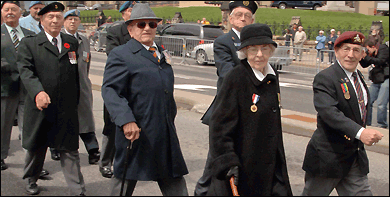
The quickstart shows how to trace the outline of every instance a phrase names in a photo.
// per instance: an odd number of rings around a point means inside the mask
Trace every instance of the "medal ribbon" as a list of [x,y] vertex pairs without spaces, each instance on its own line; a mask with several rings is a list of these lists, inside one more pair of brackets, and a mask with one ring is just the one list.
[[260,96],[256,94],[253,94],[252,96],[252,100],[253,104],[256,104],[259,100]]

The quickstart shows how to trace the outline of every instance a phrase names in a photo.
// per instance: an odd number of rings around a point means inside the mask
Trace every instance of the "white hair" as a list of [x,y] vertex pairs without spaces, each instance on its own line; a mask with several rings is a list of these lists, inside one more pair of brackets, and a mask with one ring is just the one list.
[[[248,58],[247,57],[247,50],[248,46],[246,47],[245,47],[236,52],[237,55],[240,60]],[[272,44],[266,44],[269,45],[271,48],[271,53],[270,57],[272,57],[276,49],[276,47]]]
[[319,33],[324,33],[324,31],[322,30],[320,30]]
[[330,32],[334,31],[335,33],[335,29],[331,29]]

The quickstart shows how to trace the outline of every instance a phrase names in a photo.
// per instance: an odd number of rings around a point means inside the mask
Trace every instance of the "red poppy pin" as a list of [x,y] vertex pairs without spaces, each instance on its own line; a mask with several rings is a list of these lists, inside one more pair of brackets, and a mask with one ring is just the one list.
[[64,47],[67,49],[71,48],[69,47],[71,46],[67,43],[64,43]]

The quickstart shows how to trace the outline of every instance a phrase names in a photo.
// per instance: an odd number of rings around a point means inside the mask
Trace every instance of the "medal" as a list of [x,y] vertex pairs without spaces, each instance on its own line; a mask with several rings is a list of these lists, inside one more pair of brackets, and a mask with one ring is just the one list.
[[170,54],[167,50],[165,50],[162,52],[164,55],[167,63],[170,64],[172,63],[172,58]]
[[260,96],[256,94],[253,94],[252,96],[252,100],[253,104],[250,108],[252,112],[256,112],[257,110],[257,108],[256,104],[259,100]]
[[345,99],[349,100],[350,99],[350,95],[347,84],[346,83],[342,83],[341,86]]
[[346,98],[347,100],[350,99],[350,95],[348,91],[344,93],[345,100]]
[[75,51],[71,51],[73,52],[68,52],[69,59],[71,64],[77,64],[77,57]]

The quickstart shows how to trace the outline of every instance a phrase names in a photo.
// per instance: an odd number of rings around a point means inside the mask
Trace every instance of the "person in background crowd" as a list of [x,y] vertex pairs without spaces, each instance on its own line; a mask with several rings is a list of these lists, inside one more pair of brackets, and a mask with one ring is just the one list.
[[320,29],[319,34],[316,38],[316,41],[315,41],[317,45],[316,46],[317,54],[317,58],[320,58],[321,63],[323,63],[323,51],[321,50],[325,49],[325,46],[326,36],[322,35],[325,33],[323,32],[325,31],[321,30]]
[[106,21],[108,23],[112,23],[113,21],[112,22],[112,17],[109,15]]
[[38,33],[42,30],[41,29],[39,26],[39,17],[38,12],[46,5],[42,2],[44,1],[31,1],[29,7],[30,14],[27,17],[21,18],[19,20],[20,25],[25,28],[36,33]]
[[204,24],[209,25],[211,23],[205,19],[207,18],[203,18],[201,22],[201,24]]
[[285,29],[285,36],[284,34],[285,40],[285,46],[289,47],[291,43],[292,34],[291,33],[289,29]]
[[[248,25],[254,23],[254,15],[258,7],[255,2],[251,1],[247,4],[242,1],[233,1],[229,3],[229,9],[230,13],[229,17],[229,21],[232,27],[232,29],[227,33],[218,37],[214,42],[214,51],[215,65],[217,68],[218,81],[217,82],[217,93],[213,101],[201,119],[203,124],[209,125],[210,119],[214,109],[217,104],[216,99],[225,77],[230,71],[235,66],[241,64],[236,52],[238,48],[241,44],[240,37],[240,33],[243,28]],[[198,181],[195,187],[194,194],[196,196],[202,196],[207,195],[211,182],[212,176],[211,166],[214,158],[210,153],[210,150],[209,150],[202,177]]]
[[372,194],[367,175],[369,171],[368,157],[364,145],[369,146],[376,145],[384,136],[377,130],[366,128],[366,112],[370,110],[369,92],[361,74],[357,67],[363,56],[364,52],[362,45],[365,38],[362,33],[354,31],[347,31],[342,34],[336,39],[334,44],[336,56],[336,60],[334,64],[319,72],[315,77],[313,83],[314,101],[314,105],[317,112],[317,127],[307,145],[302,168],[305,172],[305,185],[301,196],[328,196],[335,188],[340,196],[372,196]]
[[296,23],[295,22],[290,30],[290,32],[292,35],[291,40],[292,38],[291,42],[292,40],[291,44],[292,42],[292,47],[294,47],[294,44],[295,34],[298,30],[298,24]]
[[79,128],[79,133],[80,137],[84,143],[89,156],[88,155],[88,160],[89,164],[94,164],[98,162],[100,158],[99,145],[96,137],[95,130],[95,123],[93,113],[93,104],[92,85],[90,80],[88,76],[89,73],[91,56],[90,49],[90,44],[88,40],[85,36],[78,33],[77,30],[81,22],[80,18],[80,10],[74,9],[70,10],[64,14],[64,29],[62,32],[73,36],[77,39],[79,43],[79,47],[77,52],[79,57],[77,61],[78,63],[78,71],[80,86],[80,96],[78,108]]
[[341,34],[341,31],[337,31],[337,36],[338,38]]
[[98,27],[99,27],[103,24],[106,23],[106,18],[103,11],[102,11],[98,17],[97,22]]
[[[138,3],[134,5],[130,19],[126,21],[131,38],[126,44],[113,48],[108,57],[103,77],[102,94],[103,99],[111,118],[116,125],[115,144],[114,178],[112,180],[112,188],[111,195],[119,197],[122,180],[126,182],[124,189],[126,195],[132,195],[137,181],[157,181],[163,196],[188,196],[186,182],[183,176],[188,172],[181,150],[174,122],[177,110],[173,94],[174,88],[174,77],[169,54],[154,42],[157,24],[162,19],[157,17],[148,4]],[[132,154],[126,158],[129,145],[132,150]],[[124,162],[129,162],[126,170]]]
[[[374,101],[377,101],[377,122],[379,127],[384,128],[388,128],[387,117],[388,111],[387,106],[389,102],[389,47],[385,44],[380,44],[379,49],[377,48],[374,40],[367,39],[364,46],[369,50],[364,54],[364,58],[360,61],[360,65],[364,68],[369,67],[370,65],[374,66],[369,74],[369,78],[372,82],[372,83],[369,89],[371,102],[369,104],[371,109],[372,109]],[[370,110],[367,116],[367,125],[371,125],[372,121],[372,110]]]
[[[335,29],[331,29],[330,33],[331,34],[327,37],[326,42],[328,45],[328,50],[334,50],[334,44],[337,38],[337,35],[335,35]],[[333,64],[335,59],[335,52],[328,52],[329,60],[328,64]]]
[[238,194],[244,196],[292,196],[291,188],[288,175],[283,142],[280,108],[280,91],[277,71],[268,62],[278,45],[272,40],[272,31],[267,25],[258,23],[245,26],[241,32],[241,45],[238,49],[238,56],[241,60],[240,64],[235,66],[226,76],[216,100],[217,105],[214,110],[210,122],[210,154],[215,158],[211,167],[213,174],[208,195],[219,196],[232,196],[232,190],[229,184],[230,177],[234,177],[234,183],[237,187]]
[[[103,177],[110,178],[114,175],[113,174],[111,168],[115,154],[115,133],[116,127],[115,123],[111,121],[111,118],[107,110],[106,105],[104,105],[104,114],[103,112],[104,122],[103,134],[102,145],[102,151],[100,160],[99,165],[99,170]],[[124,22],[113,25],[107,31],[107,38],[106,51],[107,57],[113,48],[127,43],[131,38],[131,37],[127,29],[127,25],[125,22],[130,19],[131,13],[136,1],[127,1],[120,7],[119,11],[122,15]]]
[[64,22],[63,15],[64,5],[58,2],[54,2],[47,5],[38,12],[44,30],[37,34],[28,36],[22,39],[18,48],[18,68],[20,73],[20,77],[27,90],[27,94],[25,102],[25,107],[24,126],[22,138],[23,148],[27,149],[23,177],[26,181],[25,191],[30,195],[35,195],[39,193],[40,189],[36,183],[42,169],[48,147],[54,147],[60,153],[61,166],[64,176],[70,190],[70,195],[85,195],[85,185],[80,168],[79,150],[79,132],[78,109],[80,91],[77,60],[78,54],[76,53],[79,45],[77,39],[72,36],[60,32]]
[[197,23],[201,23],[201,22],[198,18]]
[[302,50],[303,52],[303,45],[306,40],[307,39],[306,34],[303,30],[303,27],[301,26],[299,26],[298,29],[297,33],[296,31],[295,34],[294,41],[295,53],[294,53],[296,57],[299,56],[299,61],[301,61],[303,55]]
[[370,31],[372,32],[370,33],[367,40],[369,40],[375,43],[375,46],[378,50],[381,43],[382,45],[381,35],[380,37],[379,32],[380,30],[374,28]]

